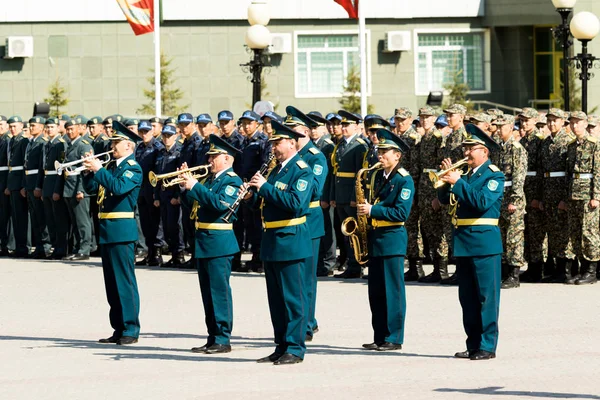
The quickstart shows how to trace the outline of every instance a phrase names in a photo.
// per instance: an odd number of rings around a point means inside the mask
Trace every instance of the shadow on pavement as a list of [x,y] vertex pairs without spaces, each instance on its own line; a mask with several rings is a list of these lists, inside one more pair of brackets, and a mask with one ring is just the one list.
[[310,341],[307,345],[307,354],[314,354],[337,355],[373,356],[400,357],[418,357],[431,358],[452,359],[455,357],[448,355],[432,355],[426,354],[408,353],[401,351],[381,351],[367,350],[360,347],[344,347],[325,345],[312,344]]
[[201,361],[224,362],[249,362],[256,363],[256,359],[227,357],[197,354],[191,354],[188,356],[165,354],[130,353],[94,353],[97,355],[107,356],[116,361],[127,359],[156,360],[183,361],[201,362]]
[[588,394],[567,393],[549,392],[525,391],[520,391],[500,390],[504,387],[485,387],[487,388],[467,389],[441,388],[433,390],[437,392],[454,393],[460,393],[482,395],[494,395],[517,396],[524,396],[544,398],[578,399],[600,399],[600,396]]

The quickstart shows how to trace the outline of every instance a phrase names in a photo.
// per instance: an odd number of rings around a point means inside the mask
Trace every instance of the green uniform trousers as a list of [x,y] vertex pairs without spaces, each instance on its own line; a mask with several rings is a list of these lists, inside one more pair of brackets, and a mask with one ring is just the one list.
[[303,284],[305,292],[304,297],[306,302],[305,306],[307,323],[306,335],[313,336],[313,331],[318,325],[315,315],[317,291],[317,269],[319,257],[319,251],[321,238],[312,238],[312,257],[307,258],[304,270],[304,280]]

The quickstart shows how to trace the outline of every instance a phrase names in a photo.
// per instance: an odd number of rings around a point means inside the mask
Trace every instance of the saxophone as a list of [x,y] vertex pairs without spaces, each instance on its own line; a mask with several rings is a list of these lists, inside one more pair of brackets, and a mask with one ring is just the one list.
[[[356,261],[361,265],[367,264],[368,258],[368,250],[367,233],[368,223],[366,215],[358,215],[357,218],[352,217],[348,217],[341,223],[341,230],[344,235],[349,237],[351,247],[352,247]],[[362,204],[366,202],[362,182],[367,172],[380,168],[382,163],[378,162],[369,168],[363,168],[358,171],[355,184],[356,194],[356,200],[357,204]]]

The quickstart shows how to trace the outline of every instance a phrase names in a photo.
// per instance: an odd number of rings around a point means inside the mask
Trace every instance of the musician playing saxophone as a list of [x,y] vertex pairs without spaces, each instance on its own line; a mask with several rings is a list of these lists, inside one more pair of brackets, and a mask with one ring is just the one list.
[[[207,153],[212,175],[200,183],[189,172],[181,175],[185,180],[180,186],[184,191],[181,196],[183,203],[192,208],[195,200],[198,204],[195,222],[195,243],[194,260],[197,268],[204,309],[208,335],[206,345],[192,348],[192,352],[212,354],[231,352],[230,339],[233,321],[233,312],[230,279],[233,257],[240,251],[233,227],[235,216],[226,223],[221,220],[238,196],[242,182],[232,168],[235,157],[240,151],[216,135],[209,135],[210,147]],[[181,169],[186,169],[188,164],[183,164]]]
[[374,183],[371,187],[371,197],[373,204],[367,202],[357,205],[358,215],[370,216],[372,228],[368,233],[368,244],[369,264],[368,287],[369,301],[372,314],[372,325],[374,332],[374,342],[367,344],[363,344],[363,348],[370,350],[385,351],[403,349],[406,302],[404,276],[404,259],[407,248],[407,233],[404,225],[409,216],[414,197],[414,185],[412,177],[405,169],[399,167],[402,155],[409,151],[409,146],[401,139],[386,129],[377,129],[377,136],[379,140],[378,149],[378,157],[383,167],[375,172]]

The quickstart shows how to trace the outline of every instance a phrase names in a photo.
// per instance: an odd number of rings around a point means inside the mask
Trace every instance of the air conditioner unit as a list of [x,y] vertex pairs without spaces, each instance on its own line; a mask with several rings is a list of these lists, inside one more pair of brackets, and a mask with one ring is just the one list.
[[17,58],[22,58],[33,57],[33,37],[29,36],[14,36],[12,37],[6,37],[6,43],[5,54],[4,58],[8,59]]
[[271,33],[271,44],[268,49],[269,54],[273,54],[292,53],[292,35],[289,33]]
[[384,46],[384,52],[411,51],[411,31],[389,31],[391,32],[386,32],[386,36]]

